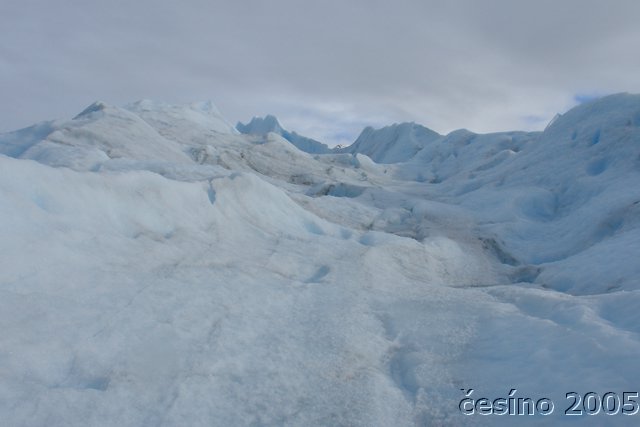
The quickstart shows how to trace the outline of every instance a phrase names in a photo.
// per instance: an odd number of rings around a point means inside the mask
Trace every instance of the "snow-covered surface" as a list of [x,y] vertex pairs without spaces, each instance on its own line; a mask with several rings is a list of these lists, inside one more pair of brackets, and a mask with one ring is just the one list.
[[396,163],[406,161],[411,158],[418,152],[440,137],[437,133],[423,126],[413,123],[402,123],[385,127],[377,130],[371,127],[365,128],[353,144],[340,150],[341,152],[358,153],[366,155],[378,163]]
[[255,117],[247,124],[239,123],[235,126],[239,132],[246,134],[264,136],[271,132],[281,136],[299,149],[308,153],[315,154],[323,154],[330,153],[331,149],[325,144],[307,137],[300,135],[295,132],[289,132],[283,128],[275,116],[268,115],[263,118]]
[[[581,105],[557,118],[544,132],[479,135],[461,130],[442,137],[417,127],[374,138],[347,153],[311,154],[299,150],[276,132],[238,134],[209,103],[181,107],[143,101],[122,108],[96,103],[72,120],[48,122],[0,136],[0,420],[7,426],[305,426],[560,425],[632,425],[638,416],[564,417],[565,393],[640,391],[640,374],[636,368],[640,344],[640,96],[621,94]],[[552,416],[462,416],[457,406],[468,388],[476,389],[474,397],[500,398],[517,388],[517,397],[552,398],[557,406]]]

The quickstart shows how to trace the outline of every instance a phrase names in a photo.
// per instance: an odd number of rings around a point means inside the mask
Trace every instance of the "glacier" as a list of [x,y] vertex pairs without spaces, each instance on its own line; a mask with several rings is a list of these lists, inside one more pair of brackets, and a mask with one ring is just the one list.
[[[640,345],[640,95],[618,94],[587,102],[557,116],[544,131],[478,134],[462,129],[444,136],[412,122],[364,131],[352,146],[334,149],[283,129],[273,116],[234,128],[211,102],[175,105],[146,100],[119,107],[97,101],[71,120],[52,120],[0,136],[0,417],[7,426],[345,426],[572,425],[630,425],[638,415],[566,416],[567,393],[639,392],[640,374],[635,368]],[[475,398],[502,398],[515,388],[517,397],[548,398],[556,405],[553,414],[528,416],[464,415],[458,406],[471,388]]]
[[272,115],[268,115],[263,118],[255,117],[248,123],[244,124],[240,122],[236,124],[236,129],[243,134],[258,135],[264,136],[269,133],[275,133],[281,136],[302,151],[313,154],[325,154],[332,151],[327,145],[313,139],[300,135],[295,132],[290,132],[282,127],[277,118]]

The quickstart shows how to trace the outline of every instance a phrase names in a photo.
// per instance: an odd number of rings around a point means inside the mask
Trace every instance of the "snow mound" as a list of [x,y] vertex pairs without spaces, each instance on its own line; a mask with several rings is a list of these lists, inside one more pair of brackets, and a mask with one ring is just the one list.
[[274,133],[281,136],[302,151],[313,154],[324,154],[332,152],[327,145],[312,139],[300,135],[295,132],[290,132],[282,128],[277,118],[272,115],[268,115],[263,118],[255,117],[246,125],[240,122],[236,125],[236,129],[243,134],[265,136],[269,133]]
[[428,144],[440,137],[436,132],[415,123],[402,123],[385,127],[377,130],[371,127],[365,128],[353,144],[342,149],[341,152],[358,153],[366,155],[378,163],[394,163],[407,161]]
[[[531,141],[535,139],[538,133],[515,132],[504,132],[488,134],[476,134],[467,130],[461,129],[432,141],[419,151],[410,159],[394,170],[397,177],[403,179],[424,182],[440,183],[455,176],[474,178],[491,172],[494,168],[499,170],[501,164],[514,156],[520,151]],[[464,186],[460,186],[461,190],[465,191]]]
[[270,132],[282,135],[283,129],[276,117],[272,115],[268,115],[263,118],[257,117],[253,117],[252,119],[247,125],[240,122],[236,125],[237,130],[245,134],[265,135]]
[[53,121],[46,121],[26,128],[11,132],[0,134],[0,153],[12,157],[19,157],[30,148],[47,138],[56,128],[56,123]]
[[234,127],[224,119],[212,101],[207,101],[183,105],[174,105],[148,100],[141,100],[125,106],[126,109],[136,114],[146,121],[157,130],[174,136],[178,131],[196,128],[198,132],[204,133],[208,133],[212,132],[224,134],[233,134],[237,133]]
[[89,170],[112,159],[159,160],[178,163],[190,161],[181,149],[158,133],[159,132],[137,115],[125,109],[97,102],[87,108],[72,120],[51,122],[0,136],[0,149],[2,153],[18,158],[31,159],[54,166],[63,166],[81,170]]
[[88,116],[93,113],[97,112],[104,111],[110,108],[107,104],[101,101],[97,101],[90,105],[86,108],[73,119],[77,119],[80,118],[84,116]]
[[[430,197],[458,204],[472,211],[480,224],[479,233],[499,236],[505,243],[505,251],[522,263],[538,265],[542,272],[534,282],[564,292],[579,294],[605,293],[615,289],[638,290],[640,270],[622,254],[627,250],[638,253],[636,209],[640,196],[637,183],[640,179],[640,127],[635,123],[640,115],[640,95],[617,94],[581,105],[560,116],[542,133],[505,133],[478,135],[463,131],[455,132],[418,153],[413,159],[397,168],[395,176],[434,183]],[[610,270],[594,260],[607,260]],[[582,261],[583,268],[575,268]]]

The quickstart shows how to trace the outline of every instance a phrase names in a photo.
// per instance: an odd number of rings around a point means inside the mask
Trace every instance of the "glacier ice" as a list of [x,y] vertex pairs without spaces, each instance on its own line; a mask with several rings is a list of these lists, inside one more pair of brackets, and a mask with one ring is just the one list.
[[290,132],[282,128],[277,118],[272,115],[268,115],[263,118],[255,117],[247,124],[239,123],[236,125],[236,129],[243,134],[258,135],[264,136],[271,132],[281,136],[299,149],[305,152],[315,154],[325,154],[331,152],[327,145],[313,139],[305,137],[294,132]]
[[[366,129],[353,146],[335,150],[304,149],[289,138],[273,117],[234,129],[210,102],[178,106],[143,100],[121,108],[97,102],[72,119],[44,122],[0,137],[0,420],[11,426],[114,426],[345,425],[362,426],[562,424],[575,421],[563,415],[567,392],[636,392],[640,377],[635,368],[640,342],[640,95],[618,94],[583,104],[557,117],[543,132],[508,132],[480,135],[462,129],[443,136],[416,124],[399,124],[380,130]],[[457,405],[471,387],[484,396],[502,397],[515,387],[520,396],[549,397],[557,404],[553,415],[522,418],[463,416]],[[600,415],[579,418],[580,425],[629,425],[633,417]]]

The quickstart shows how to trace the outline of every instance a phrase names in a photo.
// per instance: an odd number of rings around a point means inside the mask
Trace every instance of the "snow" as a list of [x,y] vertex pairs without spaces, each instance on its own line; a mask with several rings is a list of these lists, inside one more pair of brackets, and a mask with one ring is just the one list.
[[[393,126],[380,133],[370,130],[348,152],[308,153],[298,149],[270,124],[266,130],[238,134],[209,102],[178,107],[144,100],[121,108],[97,102],[71,120],[48,121],[0,137],[0,417],[9,426],[140,426],[317,425],[392,426],[553,424],[630,425],[633,415],[564,417],[565,392],[636,392],[640,376],[634,368],[640,347],[640,200],[640,95],[619,94],[586,103],[557,117],[543,133],[510,132],[482,135],[463,130],[440,136],[414,124]],[[457,405],[471,387],[479,397],[501,398],[515,388],[518,397],[551,398],[557,407],[552,415],[530,417],[462,415]]]
[[184,127],[194,129],[201,133],[212,133],[233,134],[237,132],[233,126],[223,118],[216,106],[210,101],[198,102],[186,105],[171,105],[159,102],[148,100],[143,100],[127,105],[125,108],[138,115],[144,120],[148,122],[162,133],[169,128]]
[[326,154],[332,152],[327,145],[313,139],[305,137],[294,132],[290,132],[282,128],[277,118],[272,115],[268,115],[263,118],[255,117],[246,125],[240,122],[236,125],[236,129],[241,133],[246,134],[264,136],[271,132],[281,136],[299,149],[305,152],[315,154]]
[[393,163],[402,162],[408,160],[428,144],[439,137],[440,135],[433,131],[420,125],[413,123],[402,123],[385,127],[377,130],[371,127],[365,128],[355,142],[351,145],[342,149],[342,152],[358,153],[365,154],[377,163]]
[[263,118],[257,117],[253,117],[251,121],[247,124],[239,123],[235,126],[241,133],[248,134],[266,135],[267,133],[272,132],[282,135],[283,129],[278,120],[274,115],[268,115]]

